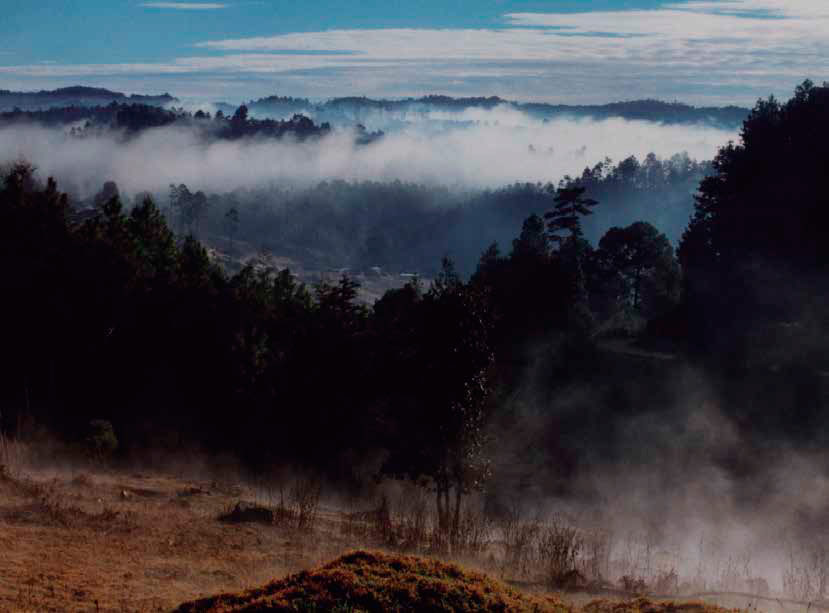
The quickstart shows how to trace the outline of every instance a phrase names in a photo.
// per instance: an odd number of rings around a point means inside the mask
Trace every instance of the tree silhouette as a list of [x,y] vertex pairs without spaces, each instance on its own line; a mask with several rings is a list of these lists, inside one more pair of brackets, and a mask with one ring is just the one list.
[[679,275],[672,248],[666,237],[650,224],[645,222],[636,222],[624,228],[612,227],[601,239],[597,255],[604,270],[619,276],[622,290],[621,301],[636,310],[644,310],[643,302],[650,306],[661,301],[668,304],[677,300],[679,289]]
[[544,221],[537,215],[533,214],[523,222],[521,233],[518,238],[513,241],[512,258],[523,258],[544,257],[548,255],[550,250],[549,239],[545,231]]
[[395,433],[390,435],[393,445],[383,470],[391,476],[425,482],[434,490],[440,531],[452,541],[457,534],[463,495],[482,486],[490,474],[486,429],[491,370],[494,359],[490,345],[491,315],[486,298],[479,289],[460,280],[448,259],[444,259],[442,271],[425,295],[420,295],[416,286],[381,301],[377,308],[383,321],[408,332],[389,348],[393,354],[384,360],[388,364],[398,363],[392,370],[429,385],[402,386],[396,390],[392,413]]
[[560,246],[565,239],[581,237],[580,217],[592,214],[591,208],[597,205],[597,201],[584,197],[586,189],[582,187],[565,187],[558,189],[553,200],[554,205],[552,210],[547,212],[544,216],[547,221],[549,239]]
[[[731,143],[721,149],[714,162],[714,173],[702,181],[696,200],[695,212],[679,247],[694,346],[722,353],[742,354],[757,329],[765,329],[769,339],[777,327],[804,320],[821,321],[823,316],[808,307],[827,299],[826,285],[818,281],[829,267],[829,244],[824,235],[829,222],[829,203],[826,186],[826,161],[829,157],[829,86],[818,87],[808,80],[797,88],[794,97],[784,104],[773,98],[759,101],[744,124],[740,144]],[[815,342],[822,334],[817,331],[804,335],[798,351]]]

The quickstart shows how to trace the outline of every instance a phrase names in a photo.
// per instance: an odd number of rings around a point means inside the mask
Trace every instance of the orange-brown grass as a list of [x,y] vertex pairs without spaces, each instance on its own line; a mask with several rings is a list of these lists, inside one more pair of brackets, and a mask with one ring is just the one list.
[[550,597],[544,599],[522,594],[483,574],[465,570],[456,565],[428,558],[363,551],[356,551],[312,571],[304,571],[272,583],[263,588],[236,594],[225,594],[184,604],[177,610],[183,612],[268,611],[351,611],[358,612],[412,611],[457,612],[491,611],[569,611],[568,607]]
[[257,494],[249,489],[241,491],[211,483],[177,478],[162,474],[134,474],[97,470],[80,473],[32,471],[18,478],[0,473],[0,611],[168,611],[184,601],[219,592],[246,590],[289,573],[315,566],[354,547],[338,537],[332,512],[318,519],[315,532],[299,534],[294,526],[267,526],[255,524],[227,524],[217,520],[222,512],[241,498],[251,500]]
[[660,602],[643,597],[625,601],[615,601],[607,599],[594,600],[583,607],[584,613],[731,613],[732,610],[724,609],[707,603],[695,602],[674,602],[670,601]]
[[[349,520],[341,510],[320,507],[312,526],[300,528],[295,515],[287,515],[288,520],[269,523],[226,523],[218,519],[240,502],[267,504],[260,491],[243,485],[177,478],[167,474],[138,474],[90,468],[85,473],[29,470],[11,474],[0,470],[0,611],[168,611],[182,603],[218,593],[237,594],[200,601],[201,610],[222,610],[290,607],[328,610],[331,603],[342,602],[341,610],[529,610],[578,611],[549,598],[524,595],[483,575],[428,559],[379,554],[353,554],[311,572],[292,576],[260,590],[247,591],[280,577],[314,567],[360,547],[377,547],[383,543],[357,529],[365,522]],[[589,613],[618,613],[625,611],[704,613],[715,609],[699,605],[653,605],[640,601],[623,604],[597,600]],[[269,501],[275,512],[284,507]]]

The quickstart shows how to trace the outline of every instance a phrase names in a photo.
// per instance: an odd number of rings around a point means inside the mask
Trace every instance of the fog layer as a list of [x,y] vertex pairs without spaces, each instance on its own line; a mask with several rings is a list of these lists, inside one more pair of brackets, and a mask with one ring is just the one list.
[[[170,183],[184,183],[197,190],[220,191],[278,183],[309,184],[328,179],[363,180],[395,180],[475,188],[494,187],[515,182],[557,181],[567,174],[574,175],[608,157],[619,160],[633,154],[640,158],[651,152],[664,157],[685,150],[693,159],[711,159],[722,144],[735,137],[735,133],[710,127],[669,125],[619,119],[538,121],[515,109],[497,108],[490,111],[477,109],[459,113],[435,112],[411,115],[383,138],[371,145],[355,145],[352,131],[343,128],[320,140],[298,142],[263,139],[206,143],[186,127],[150,129],[127,141],[119,134],[104,132],[79,138],[68,135],[65,130],[19,125],[0,127],[0,162],[23,158],[35,160],[42,175],[54,176],[82,198],[99,190],[102,180],[114,180],[126,192],[165,190]],[[370,128],[385,124],[378,118]]]

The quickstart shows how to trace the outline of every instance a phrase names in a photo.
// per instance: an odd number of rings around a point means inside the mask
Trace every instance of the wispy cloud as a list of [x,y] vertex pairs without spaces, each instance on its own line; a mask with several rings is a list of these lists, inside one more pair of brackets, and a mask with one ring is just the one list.
[[[314,94],[331,95],[358,93],[388,95],[411,90],[415,83],[427,91],[475,94],[505,94],[515,97],[595,100],[597,92],[615,99],[650,96],[698,101],[706,99],[750,104],[758,95],[785,94],[806,76],[819,81],[827,76],[826,59],[829,55],[829,2],[821,0],[666,0],[659,8],[646,10],[510,13],[503,16],[503,27],[486,29],[345,29],[202,41],[195,47],[220,54],[184,57],[157,64],[101,64],[0,67],[0,72],[21,77],[131,75],[247,75],[252,79],[287,78],[307,92],[303,78],[325,74],[330,89]],[[145,6],[220,8],[225,4],[148,2]],[[555,79],[564,77],[572,89],[565,92]]]
[[229,5],[220,3],[196,3],[174,2],[146,2],[141,4],[141,6],[149,8],[171,9],[186,10],[214,10],[226,8]]

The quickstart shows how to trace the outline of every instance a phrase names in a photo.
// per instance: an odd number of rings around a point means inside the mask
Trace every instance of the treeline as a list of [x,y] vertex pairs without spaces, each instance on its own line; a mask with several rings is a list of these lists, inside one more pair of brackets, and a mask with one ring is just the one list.
[[[0,113],[0,124],[31,123],[48,126],[62,126],[75,123],[84,122],[83,126],[72,128],[71,134],[80,137],[106,130],[124,131],[128,136],[138,135],[146,129],[165,127],[184,126],[196,129],[206,138],[231,140],[249,137],[282,138],[288,135],[299,140],[324,136],[331,131],[331,125],[324,123],[318,126],[310,119],[302,115],[294,115],[290,120],[254,119],[249,117],[247,107],[241,105],[232,116],[226,116],[219,110],[214,117],[202,111],[191,112],[175,108],[169,109],[150,104],[132,104],[113,102],[105,106],[80,106],[58,107],[32,111],[16,110]],[[369,140],[380,135],[370,135],[364,131],[358,137],[363,140]]]
[[[633,238],[607,236],[594,254],[569,217],[582,203],[582,189],[558,190],[552,216],[564,221],[561,250],[551,250],[542,220],[531,216],[507,259],[488,250],[474,279],[464,283],[447,259],[430,288],[416,281],[388,293],[369,310],[356,304],[356,284],[345,276],[337,285],[303,286],[287,271],[276,271],[252,264],[230,277],[210,261],[204,248],[193,238],[177,239],[150,198],[127,213],[116,195],[98,203],[100,214],[81,222],[73,221],[66,199],[53,181],[39,186],[29,166],[16,165],[7,176],[0,198],[4,295],[3,401],[16,414],[28,415],[70,437],[80,437],[91,420],[111,420],[127,450],[192,445],[215,452],[230,451],[255,468],[283,462],[309,467],[350,483],[367,478],[372,470],[395,476],[428,476],[458,491],[482,482],[488,471],[484,442],[497,371],[494,350],[553,330],[582,335],[590,328],[590,300],[594,288],[619,283],[605,298],[646,312],[662,265],[672,267],[673,255],[667,240],[646,223],[628,229]],[[650,249],[631,265],[617,260],[623,244]],[[590,260],[589,280],[582,273],[582,256]],[[370,465],[378,457],[386,457],[382,465]]]
[[[442,95],[432,95],[394,100],[359,97],[340,97],[321,102],[314,102],[309,99],[274,95],[246,102],[246,106],[255,114],[285,116],[312,113],[314,117],[322,116],[329,121],[347,121],[352,124],[355,118],[375,112],[421,112],[430,110],[459,111],[470,109],[492,109],[498,106],[508,106],[541,119],[553,119],[563,117],[579,117],[597,119],[617,118],[660,122],[670,124],[694,123],[727,128],[739,127],[748,114],[749,109],[735,106],[715,107],[697,107],[677,102],[667,102],[649,99],[618,102],[602,105],[559,105],[544,103],[525,103],[504,99],[496,96],[456,98]],[[106,106],[111,103],[149,105],[169,108],[179,100],[167,93],[159,95],[129,95],[100,88],[73,86],[50,91],[24,92],[0,90],[0,111],[42,111],[62,107],[87,107]],[[214,106],[226,115],[233,115],[239,106],[218,101]]]
[[[249,101],[247,105],[252,112],[263,115],[284,115],[288,113],[312,113],[331,121],[362,119],[376,113],[391,113],[426,112],[431,110],[460,112],[470,109],[492,109],[499,106],[509,107],[543,120],[577,117],[601,120],[613,118],[658,122],[668,124],[702,124],[731,129],[739,127],[748,115],[749,109],[735,106],[717,107],[697,107],[677,102],[665,102],[657,100],[640,100],[619,102],[602,105],[557,105],[545,103],[523,103],[496,97],[475,97],[455,98],[447,96],[432,95],[421,97],[396,100],[374,99],[363,97],[342,97],[316,103],[307,99],[281,96],[272,96]],[[223,105],[224,111],[231,107]]]
[[[81,223],[71,222],[66,198],[52,181],[39,186],[28,166],[18,165],[7,175],[0,197],[0,255],[4,264],[2,322],[4,340],[2,392],[4,427],[13,431],[17,417],[32,418],[70,439],[80,439],[91,420],[110,420],[124,450],[198,448],[212,453],[233,452],[250,467],[288,464],[312,468],[348,483],[369,476],[360,468],[382,449],[395,449],[418,434],[400,421],[415,416],[401,413],[404,405],[440,418],[444,455],[428,458],[435,476],[448,481],[448,463],[461,457],[453,442],[471,441],[473,404],[483,411],[491,353],[487,341],[489,314],[481,292],[460,281],[447,263],[445,273],[427,290],[416,283],[388,296],[371,311],[355,303],[356,284],[344,277],[338,285],[303,286],[288,272],[248,266],[231,278],[210,261],[204,248],[191,237],[178,242],[151,199],[126,213],[116,195],[101,206],[101,214]],[[422,439],[434,439],[434,421],[423,418]],[[400,459],[389,458],[388,471],[399,474],[408,469]]]
[[[607,159],[576,178],[566,177],[558,185],[527,183],[479,192],[461,192],[441,187],[402,183],[328,181],[309,188],[292,189],[275,187],[207,195],[202,236],[225,250],[230,238],[248,243],[248,249],[268,248],[271,252],[292,257],[311,266],[366,270],[375,266],[390,272],[409,272],[432,278],[438,271],[441,258],[450,255],[463,277],[474,273],[480,253],[493,242],[508,247],[528,216],[545,212],[557,187],[584,187],[590,195],[602,203],[601,214],[585,218],[582,228],[586,238],[595,245],[610,227],[627,225],[633,220],[644,220],[659,228],[676,245],[693,212],[694,194],[702,178],[711,170],[709,163],[698,163],[682,153],[664,161],[651,154],[641,162],[633,156],[616,164]],[[229,228],[226,216],[230,210],[238,212],[238,224]],[[171,221],[189,228],[189,221],[175,214]]]
[[[739,445],[705,447],[706,460],[740,484],[768,470],[768,454],[797,442],[801,449],[820,449],[826,445],[826,274],[829,258],[821,233],[828,205],[821,166],[829,156],[829,90],[806,82],[789,102],[760,101],[743,128],[743,144],[724,147],[700,187],[693,218],[679,248],[681,269],[667,237],[645,221],[609,229],[595,247],[585,239],[582,220],[600,217],[603,208],[582,185],[543,186],[544,215],[530,215],[505,254],[494,244],[484,252],[472,277],[465,282],[446,259],[430,288],[416,281],[387,293],[371,309],[357,305],[353,280],[307,288],[290,274],[253,263],[231,277],[215,265],[194,238],[177,239],[149,198],[127,213],[116,195],[99,204],[99,215],[76,222],[53,181],[39,185],[29,166],[18,165],[7,174],[0,197],[0,260],[2,264],[2,427],[13,430],[17,416],[30,416],[69,438],[80,437],[91,420],[110,420],[125,450],[196,448],[234,454],[255,470],[278,464],[309,468],[356,487],[377,475],[426,480],[438,492],[438,509],[449,525],[449,497],[484,487],[491,474],[531,466],[530,478],[548,479],[557,492],[566,492],[582,467],[596,461],[639,462],[675,441],[655,441],[646,453],[630,456],[629,425],[638,416],[664,419],[678,393],[670,360],[651,359],[651,348],[686,356],[705,372]],[[515,456],[505,458],[506,440],[517,436],[521,443]],[[756,503],[756,481],[743,500]],[[628,344],[622,352],[612,344],[619,337]],[[537,406],[530,415],[520,406],[531,401]]]

